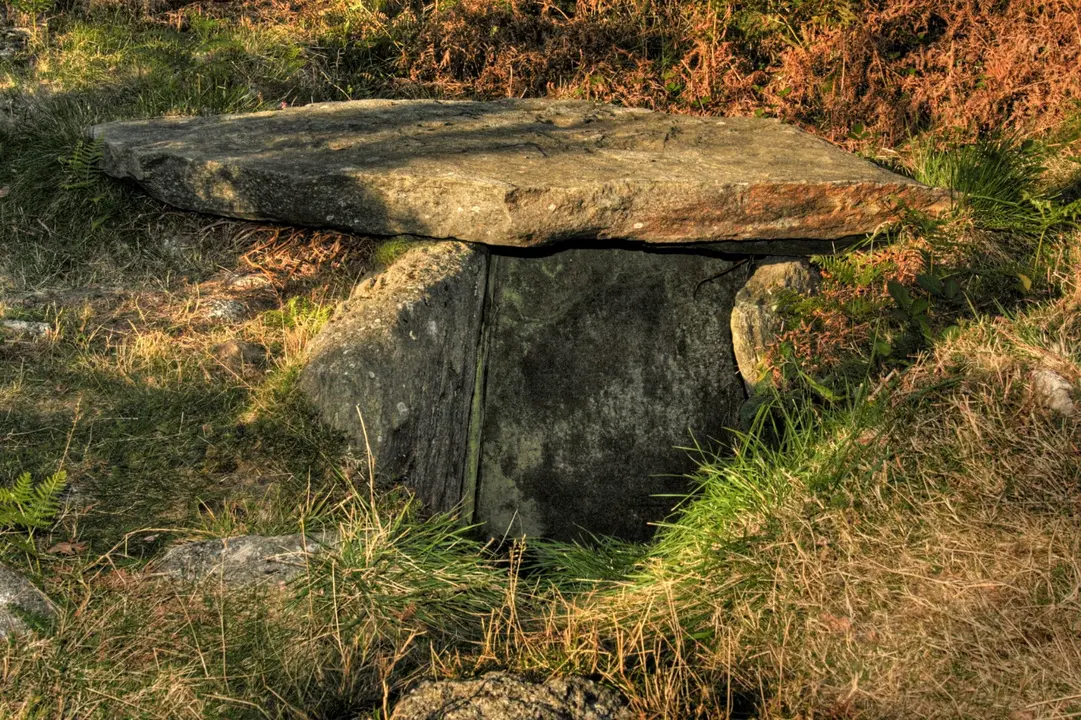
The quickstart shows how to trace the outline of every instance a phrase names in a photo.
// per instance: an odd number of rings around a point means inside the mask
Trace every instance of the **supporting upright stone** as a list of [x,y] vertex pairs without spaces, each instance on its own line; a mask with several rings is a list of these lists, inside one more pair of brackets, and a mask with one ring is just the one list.
[[737,295],[731,315],[732,342],[737,363],[749,393],[753,394],[765,374],[764,355],[768,347],[784,329],[784,322],[777,305],[785,293],[809,294],[818,284],[818,274],[804,258],[772,257],[759,261],[756,270]]
[[308,362],[301,376],[301,386],[328,424],[347,434],[362,452],[367,439],[382,474],[406,481],[431,510],[451,510],[462,501],[470,412],[476,382],[477,358],[486,281],[487,253],[484,248],[446,241],[414,247],[385,270],[362,281],[313,343]]
[[728,320],[736,292],[746,279],[746,268],[709,255],[601,248],[568,250],[541,256],[493,255],[490,276],[491,305],[486,316],[487,364],[481,428],[476,519],[494,536],[526,534],[580,541],[594,534],[641,540],[651,535],[650,523],[662,520],[689,485],[684,475],[695,468],[688,449],[696,440],[708,447],[733,427],[744,395],[732,353]]

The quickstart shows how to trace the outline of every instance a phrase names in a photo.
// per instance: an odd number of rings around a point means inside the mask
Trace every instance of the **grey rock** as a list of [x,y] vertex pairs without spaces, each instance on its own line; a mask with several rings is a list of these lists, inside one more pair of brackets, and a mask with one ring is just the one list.
[[695,467],[685,448],[697,440],[705,444],[723,438],[745,396],[732,355],[728,319],[737,289],[746,281],[747,269],[714,255],[620,248],[580,248],[551,253],[486,251],[460,243],[437,243],[411,249],[387,269],[364,280],[314,342],[299,384],[329,424],[348,434],[363,451],[366,431],[381,476],[405,481],[431,510],[461,509],[463,516],[484,525],[493,537],[524,534],[585,541],[592,533],[644,540],[689,486],[683,475]]
[[18,56],[26,52],[31,34],[29,30],[25,28],[11,27],[4,27],[0,21],[0,60],[9,60]]
[[777,304],[784,292],[808,294],[816,288],[818,280],[817,274],[805,259],[783,258],[769,258],[761,262],[745,285],[737,294],[730,321],[734,354],[742,377],[749,393],[753,394],[757,385],[763,380],[764,372],[763,363],[764,355],[769,346],[784,329],[783,319],[778,311]]
[[238,274],[230,278],[227,283],[230,287],[243,290],[259,289],[272,287],[273,283],[267,276],[259,273],[245,273],[243,274]]
[[415,100],[376,100],[315,104],[295,109],[211,118],[170,118],[98,125],[90,133],[104,142],[102,169],[115,177],[133,178],[159,199],[182,208],[221,215],[345,229],[376,235],[408,234],[523,247],[563,241],[614,238],[653,243],[844,238],[866,234],[897,218],[903,206],[934,213],[949,206],[949,194],[886,171],[793,127],[770,119],[690,117],[583,102],[535,99],[486,102]]
[[1032,373],[1031,386],[1043,406],[1054,412],[1066,417],[1071,417],[1077,412],[1072,398],[1073,388],[1067,380],[1056,372],[1046,369],[1042,369]]
[[230,299],[215,298],[210,300],[207,304],[206,316],[210,319],[218,319],[233,322],[242,320],[247,316],[248,310],[244,304],[238,301]]
[[534,683],[506,673],[493,672],[474,680],[425,682],[405,696],[394,709],[390,720],[629,720],[632,716],[621,696],[616,691],[580,677],[554,678],[544,683]]
[[185,543],[169,549],[151,568],[153,575],[189,582],[209,580],[231,586],[245,586],[286,583],[304,573],[309,562],[328,548],[337,546],[337,536],[330,533],[310,533],[281,536],[242,536]]
[[0,566],[0,638],[26,633],[37,623],[44,623],[54,620],[58,614],[57,606],[42,592],[20,574],[10,569]]
[[35,338],[42,338],[48,335],[52,331],[52,327],[49,323],[30,321],[5,319],[0,322],[0,327],[12,333]]
[[449,511],[463,500],[463,482],[472,400],[474,396],[482,312],[487,276],[487,251],[461,242],[423,243],[406,251],[390,267],[361,281],[310,347],[308,360],[299,384],[328,424],[348,434],[361,452],[366,449],[364,427],[381,474],[406,481],[431,510]]
[[732,354],[728,320],[737,290],[746,280],[748,268],[710,255],[608,248],[589,248],[513,256],[492,253],[490,279],[491,304],[486,316],[486,364],[476,481],[476,518],[494,536],[539,535],[566,540],[588,540],[591,533],[643,541],[690,485],[684,476],[696,466],[687,450],[696,440],[706,446],[725,437],[726,429],[735,425],[744,394]]

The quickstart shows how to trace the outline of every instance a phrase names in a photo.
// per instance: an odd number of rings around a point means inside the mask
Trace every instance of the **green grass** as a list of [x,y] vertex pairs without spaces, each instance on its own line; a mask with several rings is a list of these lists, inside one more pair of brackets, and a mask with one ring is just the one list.
[[46,564],[47,591],[71,601],[45,644],[32,639],[0,646],[5,663],[3,711],[27,718],[202,717],[354,717],[382,707],[403,682],[423,671],[440,653],[481,636],[478,616],[503,599],[507,575],[448,517],[420,523],[411,504],[399,497],[381,497],[382,510],[355,496],[339,507],[341,549],[312,568],[312,575],[284,591],[272,588],[222,591],[212,582],[194,587],[178,586],[115,567],[119,553],[97,559],[53,559]]
[[[293,389],[295,366],[272,369],[255,377],[239,378],[216,364],[206,348],[174,348],[170,344],[187,340],[179,329],[137,333],[132,342],[89,340],[62,320],[60,335],[45,348],[18,348],[0,363],[0,387],[7,388],[8,410],[0,419],[0,437],[6,438],[0,457],[0,474],[10,478],[25,468],[40,476],[54,472],[61,465],[70,472],[74,486],[96,504],[81,521],[83,538],[108,546],[130,530],[150,525],[185,525],[207,517],[241,511],[241,499],[303,498],[311,483],[318,492],[334,483],[334,459],[341,452],[336,438],[319,429]],[[84,320],[83,332],[100,330]],[[289,518],[288,499],[279,511]]]
[[1081,215],[1081,202],[1058,203],[1062,196],[1053,188],[1045,187],[1047,150],[1034,140],[1021,141],[1008,137],[998,137],[978,143],[944,150],[926,146],[917,151],[915,166],[915,179],[930,185],[950,188],[960,194],[959,206],[971,213],[978,224],[986,229],[1028,234],[1045,233],[1052,228],[1073,222]]

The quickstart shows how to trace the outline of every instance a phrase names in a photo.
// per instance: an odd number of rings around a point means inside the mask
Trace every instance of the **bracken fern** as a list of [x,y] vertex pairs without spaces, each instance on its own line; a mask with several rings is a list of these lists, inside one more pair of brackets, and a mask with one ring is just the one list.
[[66,485],[66,472],[59,471],[39,482],[33,482],[29,472],[21,474],[11,487],[0,487],[0,533],[11,530],[30,530],[46,528],[52,524],[60,508],[60,496]]

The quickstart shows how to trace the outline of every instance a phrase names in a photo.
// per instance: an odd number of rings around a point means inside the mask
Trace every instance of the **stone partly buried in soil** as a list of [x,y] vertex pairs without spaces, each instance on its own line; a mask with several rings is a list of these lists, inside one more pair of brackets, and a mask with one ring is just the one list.
[[502,672],[491,672],[477,679],[424,682],[404,697],[395,708],[390,720],[627,720],[633,718],[624,701],[616,691],[581,677],[554,678],[542,683],[530,682],[522,678]]
[[57,617],[58,609],[54,603],[23,576],[10,569],[0,566],[0,640],[9,636],[25,633],[33,627],[49,623]]
[[323,532],[280,536],[242,536],[184,543],[171,548],[153,564],[151,570],[154,575],[187,582],[212,581],[231,586],[247,586],[285,583],[304,573],[309,562],[328,548],[338,546],[337,534]]
[[221,215],[345,229],[376,235],[407,234],[522,247],[575,239],[614,239],[674,244],[789,239],[829,240],[865,234],[897,218],[902,207],[933,212],[946,206],[948,196],[876,166],[776,120],[679,116],[577,101],[513,100],[486,102],[415,100],[365,100],[318,104],[288,110],[207,118],[172,118],[99,125],[91,132],[103,141],[103,169],[112,176],[132,178],[158,198],[183,208]]
[[693,443],[692,431],[706,445],[732,425],[744,395],[732,354],[727,320],[736,294],[748,269],[711,254],[583,247],[551,253],[504,253],[458,243],[436,243],[411,249],[387,270],[362,282],[313,345],[300,384],[330,424],[350,434],[359,447],[371,446],[381,472],[407,481],[432,510],[449,510],[458,505],[495,536],[525,534],[584,540],[593,532],[643,540],[688,485],[682,474],[694,469],[685,447]]

